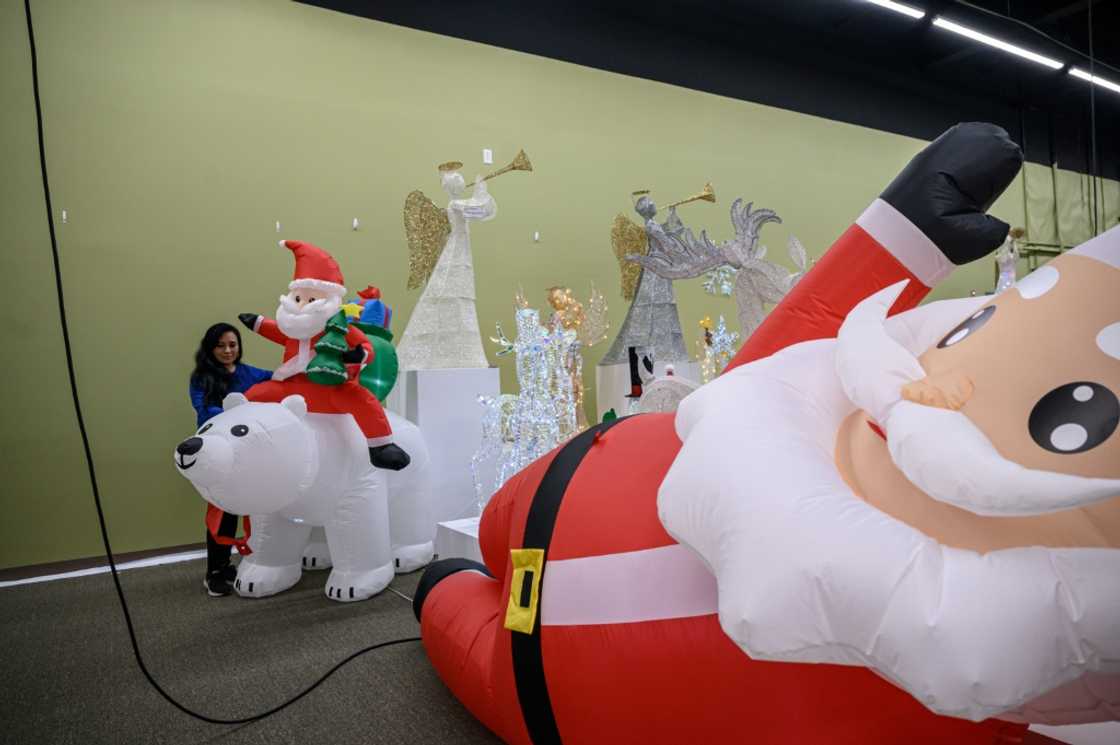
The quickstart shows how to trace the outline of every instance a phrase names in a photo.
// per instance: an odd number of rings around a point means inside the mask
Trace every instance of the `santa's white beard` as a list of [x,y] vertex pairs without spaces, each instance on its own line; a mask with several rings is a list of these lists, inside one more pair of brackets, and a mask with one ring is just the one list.
[[281,296],[279,305],[276,312],[276,319],[281,332],[290,338],[302,340],[310,339],[324,331],[327,322],[341,308],[341,298],[334,296],[309,302],[301,308],[289,296]]
[[837,371],[846,394],[854,404],[868,412],[885,432],[891,458],[907,479],[931,497],[981,515],[1016,516],[1046,513],[1097,502],[1120,495],[1120,480],[1086,477],[1027,468],[1000,455],[986,435],[962,412],[926,406],[901,399],[902,386],[926,377],[918,358],[890,336],[884,325],[887,311],[905,285],[904,281],[863,300],[849,315],[838,334]]

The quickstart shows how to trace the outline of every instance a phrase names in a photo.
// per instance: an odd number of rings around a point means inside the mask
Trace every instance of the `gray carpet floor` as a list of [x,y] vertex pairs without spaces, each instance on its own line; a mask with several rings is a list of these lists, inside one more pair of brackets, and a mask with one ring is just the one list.
[[[418,642],[371,651],[349,663],[307,697],[266,720],[242,726],[210,725],[179,712],[150,687],[135,663],[110,575],[99,575],[0,589],[0,742],[18,744],[176,743],[263,744],[499,743],[497,739],[468,713],[439,680]],[[151,673],[175,699],[211,717],[236,718],[270,708],[303,689],[342,658],[371,643],[420,634],[409,601],[387,590],[368,601],[345,604],[326,599],[323,590],[327,572],[306,572],[296,588],[267,599],[209,598],[201,585],[204,562],[194,561],[122,572],[121,577],[144,658]],[[397,577],[391,587],[412,597],[420,572]]]

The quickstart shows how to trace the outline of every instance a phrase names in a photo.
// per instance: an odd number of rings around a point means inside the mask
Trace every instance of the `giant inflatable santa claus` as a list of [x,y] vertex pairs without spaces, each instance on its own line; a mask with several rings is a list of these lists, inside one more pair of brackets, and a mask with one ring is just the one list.
[[747,342],[727,373],[686,399],[677,413],[632,416],[585,431],[511,479],[489,502],[478,530],[484,565],[453,558],[428,567],[414,601],[426,651],[441,677],[472,713],[508,743],[1021,743],[1030,720],[1062,723],[1116,718],[1120,711],[1120,406],[1120,228],[1043,268],[1003,295],[914,306],[956,266],[984,256],[1002,243],[1009,226],[984,213],[1017,174],[1022,154],[998,126],[965,123],[954,127],[920,153],[839,239]]
[[256,314],[240,314],[239,318],[249,329],[284,347],[283,363],[274,371],[271,381],[255,385],[246,393],[249,400],[263,402],[279,402],[291,395],[303,395],[311,413],[351,414],[366,438],[371,465],[392,470],[402,470],[410,461],[408,454],[393,442],[391,427],[377,398],[357,381],[357,373],[373,360],[373,347],[364,333],[352,324],[344,337],[349,350],[341,356],[343,360],[353,365],[346,380],[336,385],[323,385],[308,379],[307,368],[315,355],[315,345],[323,336],[328,321],[339,312],[346,290],[341,270],[333,257],[321,248],[302,241],[284,240],[279,245],[291,251],[295,259],[294,276],[285,295],[280,297],[275,320]]

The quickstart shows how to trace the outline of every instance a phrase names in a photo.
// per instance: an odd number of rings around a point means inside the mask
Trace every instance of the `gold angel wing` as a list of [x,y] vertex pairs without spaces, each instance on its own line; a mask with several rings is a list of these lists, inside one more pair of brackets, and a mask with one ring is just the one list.
[[641,265],[626,259],[626,255],[646,255],[648,251],[648,244],[646,231],[623,214],[619,214],[615,219],[611,231],[612,246],[620,266],[622,295],[625,300],[633,300],[641,270]]
[[409,252],[409,263],[410,271],[407,285],[408,289],[416,289],[425,283],[433,270],[451,230],[450,224],[446,211],[437,207],[423,192],[416,190],[406,196],[403,213],[403,217]]

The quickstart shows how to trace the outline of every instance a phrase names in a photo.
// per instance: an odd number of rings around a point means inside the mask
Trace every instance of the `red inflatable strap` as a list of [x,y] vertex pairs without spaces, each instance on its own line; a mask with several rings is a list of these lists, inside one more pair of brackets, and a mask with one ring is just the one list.
[[251,555],[252,551],[248,544],[251,533],[251,523],[249,515],[242,516],[244,537],[230,537],[219,535],[219,531],[222,519],[225,513],[220,508],[208,503],[205,521],[208,531],[215,542],[221,545],[229,545],[234,547],[241,556]]

